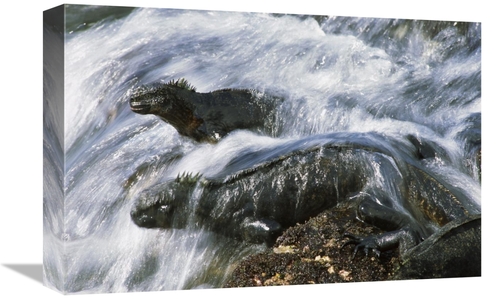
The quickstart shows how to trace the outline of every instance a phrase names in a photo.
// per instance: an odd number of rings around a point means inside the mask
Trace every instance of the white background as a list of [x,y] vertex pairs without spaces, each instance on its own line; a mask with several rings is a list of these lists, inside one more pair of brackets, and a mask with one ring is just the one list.
[[[497,3],[491,0],[461,1],[420,0],[416,1],[355,1],[316,0],[298,1],[269,0],[235,1],[210,0],[142,1],[109,0],[97,1],[71,2],[75,4],[158,7],[239,11],[338,15],[347,16],[466,21],[482,22],[482,52],[483,188],[482,199],[483,221],[482,228],[483,272],[481,278],[447,279],[416,281],[340,284],[330,285],[182,291],[93,295],[78,295],[78,298],[193,298],[216,296],[223,298],[243,297],[248,298],[262,297],[297,298],[309,297],[346,298],[439,298],[489,298],[497,295],[499,256],[498,237],[499,201],[497,187],[498,152],[497,131],[500,113],[496,111],[499,95],[498,54],[499,22]],[[43,286],[41,282],[42,246],[42,78],[42,12],[63,3],[55,1],[3,1],[1,9],[1,29],[0,100],[1,142],[0,191],[0,298],[58,298],[60,294]]]

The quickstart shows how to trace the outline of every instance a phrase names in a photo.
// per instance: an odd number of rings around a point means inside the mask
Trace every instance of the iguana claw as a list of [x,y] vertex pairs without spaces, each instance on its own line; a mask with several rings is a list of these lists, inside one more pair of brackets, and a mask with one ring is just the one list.
[[345,247],[344,246],[351,244],[355,244],[354,252],[352,257],[351,260],[353,260],[360,249],[364,251],[366,256],[368,256],[370,248],[377,256],[378,257],[380,257],[380,253],[379,246],[377,243],[377,238],[373,236],[363,237],[359,237],[346,232],[346,233],[343,234],[343,237],[347,237],[351,239],[347,241],[342,245],[341,249]]

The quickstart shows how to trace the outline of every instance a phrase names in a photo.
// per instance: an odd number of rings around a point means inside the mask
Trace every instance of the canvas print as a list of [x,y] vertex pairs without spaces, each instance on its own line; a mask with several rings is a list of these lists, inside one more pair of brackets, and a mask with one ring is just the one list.
[[472,22],[363,18],[357,17],[76,5],[64,5],[44,12],[44,284],[63,293],[98,293],[313,284],[481,276],[481,24]]

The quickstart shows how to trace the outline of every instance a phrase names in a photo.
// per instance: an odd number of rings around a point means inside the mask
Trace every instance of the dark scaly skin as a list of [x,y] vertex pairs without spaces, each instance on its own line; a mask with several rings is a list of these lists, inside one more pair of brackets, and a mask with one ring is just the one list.
[[238,129],[247,129],[270,134],[269,129],[272,125],[276,107],[281,103],[282,99],[266,97],[250,90],[223,89],[206,93],[199,93],[183,79],[154,86],[143,86],[134,91],[129,99],[129,103],[132,111],[139,114],[152,114],[157,116],[174,127],[182,135],[188,137],[198,142],[207,142],[214,143],[232,131]]
[[[213,179],[201,177],[182,176],[175,180],[155,186],[141,194],[131,214],[132,218],[137,225],[142,227],[173,228],[185,227],[189,223],[197,223],[210,230],[252,243],[272,243],[283,230],[318,214],[324,210],[344,203],[356,208],[359,219],[388,231],[382,235],[362,238],[348,235],[356,246],[355,251],[361,250],[378,252],[398,247],[403,252],[419,243],[448,222],[480,213],[480,208],[457,190],[423,171],[411,156],[393,155],[388,148],[376,147],[374,140],[381,137],[374,134],[354,138],[330,134],[325,139],[331,138],[332,142],[302,150],[284,144],[282,151],[276,150],[274,156],[266,158],[253,168],[239,171],[235,174]],[[386,194],[386,186],[379,185],[380,177],[389,182],[396,194]],[[190,203],[194,197],[197,204]],[[245,156],[237,158],[244,160]]]

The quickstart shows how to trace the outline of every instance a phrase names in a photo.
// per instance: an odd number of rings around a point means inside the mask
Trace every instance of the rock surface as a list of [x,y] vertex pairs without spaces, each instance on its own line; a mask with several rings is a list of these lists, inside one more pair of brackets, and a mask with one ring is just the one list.
[[309,284],[344,282],[379,281],[391,279],[399,263],[397,251],[384,252],[377,258],[371,251],[367,256],[361,251],[353,258],[353,245],[342,247],[347,238],[342,237],[345,231],[358,235],[367,235],[381,233],[382,231],[357,220],[351,209],[345,208],[333,208],[322,213],[303,224],[298,224],[288,229],[276,242],[275,246],[267,251],[248,257],[237,266],[225,287],[263,286]]
[[452,222],[417,246],[413,248],[400,258],[398,250],[384,252],[378,257],[372,252],[359,252],[353,257],[353,245],[342,246],[348,239],[342,236],[346,232],[361,236],[382,233],[382,231],[357,220],[352,209],[337,207],[324,212],[304,223],[291,227],[276,241],[275,246],[265,252],[247,257],[234,270],[225,287],[267,286],[372,281],[450,277],[481,276],[481,216],[479,215],[467,220]]

